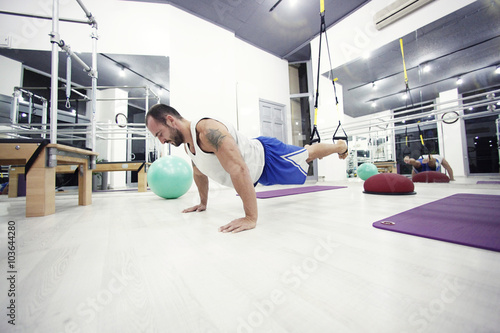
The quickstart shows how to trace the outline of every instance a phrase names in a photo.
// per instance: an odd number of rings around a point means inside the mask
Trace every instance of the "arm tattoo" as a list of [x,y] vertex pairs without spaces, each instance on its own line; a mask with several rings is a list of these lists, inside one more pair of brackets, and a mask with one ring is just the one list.
[[207,134],[206,136],[210,144],[218,151],[223,139],[227,136],[222,134],[218,129],[209,129]]

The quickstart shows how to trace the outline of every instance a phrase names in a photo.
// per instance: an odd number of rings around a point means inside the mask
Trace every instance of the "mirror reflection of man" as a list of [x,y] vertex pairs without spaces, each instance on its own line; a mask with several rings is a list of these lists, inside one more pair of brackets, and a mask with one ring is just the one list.
[[453,175],[453,171],[451,167],[447,161],[439,155],[435,154],[428,154],[427,157],[421,156],[417,159],[410,158],[409,156],[404,156],[404,163],[412,165],[412,176],[418,173],[426,171],[434,171],[441,172],[441,165],[447,172],[451,181],[455,180]]

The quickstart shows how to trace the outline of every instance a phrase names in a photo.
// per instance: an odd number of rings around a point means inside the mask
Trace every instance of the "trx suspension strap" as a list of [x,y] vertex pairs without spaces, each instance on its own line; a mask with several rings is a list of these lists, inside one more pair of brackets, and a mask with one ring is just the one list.
[[[405,94],[408,95],[409,95],[410,99],[411,105],[413,105],[413,102],[409,87],[407,71],[405,61],[403,44],[403,40],[404,39],[400,38],[400,45],[403,63],[404,74],[405,82]],[[406,101],[406,103],[406,108],[408,105]]]
[[419,125],[417,125],[418,128],[420,141],[422,146],[421,151],[421,155],[423,156],[426,150],[429,155],[429,152],[426,146],[424,141],[423,134]]
[[403,150],[403,158],[411,154],[411,151],[408,144],[408,139],[407,126],[405,129],[405,148]]
[[321,141],[317,128],[318,101],[319,99],[319,92],[320,74],[321,76],[320,68],[321,58],[322,40],[322,36],[324,32],[326,37],[326,28],[324,8],[324,0],[320,0],[320,18],[321,20],[320,27],[319,44],[318,63],[317,80],[316,89],[314,109],[314,120],[313,129],[311,133],[309,145]]
[[[320,17],[321,21],[320,28],[319,44],[318,61],[318,65],[317,80],[315,100],[314,109],[314,123],[313,128],[310,139],[310,144],[316,143],[321,141],[317,128],[318,101],[319,99],[319,85],[321,72],[320,71],[321,58],[322,40],[322,36],[324,33],[328,54],[329,63],[330,67],[329,78],[333,84],[335,100],[339,118],[339,122],[337,127],[333,135],[332,139],[334,142],[338,139],[345,140],[347,146],[348,142],[348,138],[346,133],[341,124],[339,106],[335,82],[339,79],[330,77],[334,74],[333,73],[330,50],[329,46],[328,37],[326,33],[325,13],[324,0],[320,0]],[[336,136],[340,128],[344,135],[342,136]],[[347,148],[346,152],[349,150]]]

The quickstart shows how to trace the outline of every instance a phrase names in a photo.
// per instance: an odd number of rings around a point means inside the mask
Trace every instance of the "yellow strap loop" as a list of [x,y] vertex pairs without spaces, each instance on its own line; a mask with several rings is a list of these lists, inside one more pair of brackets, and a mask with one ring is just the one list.
[[403,40],[404,39],[400,38],[400,44],[402,56],[403,61],[404,73],[405,79],[405,83],[408,83],[407,71],[406,68],[404,54],[403,44]]
[[324,13],[325,9],[324,0],[320,0],[320,13]]
[[317,118],[318,110],[319,109],[315,108],[314,123],[315,127],[317,124]]

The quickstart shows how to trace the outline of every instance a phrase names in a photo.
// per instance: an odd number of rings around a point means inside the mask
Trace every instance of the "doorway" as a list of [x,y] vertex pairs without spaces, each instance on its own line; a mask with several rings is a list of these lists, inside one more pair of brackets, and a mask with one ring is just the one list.
[[281,141],[286,143],[285,124],[285,106],[280,104],[270,102],[262,100],[259,101],[260,119],[260,127],[262,136],[274,137]]

